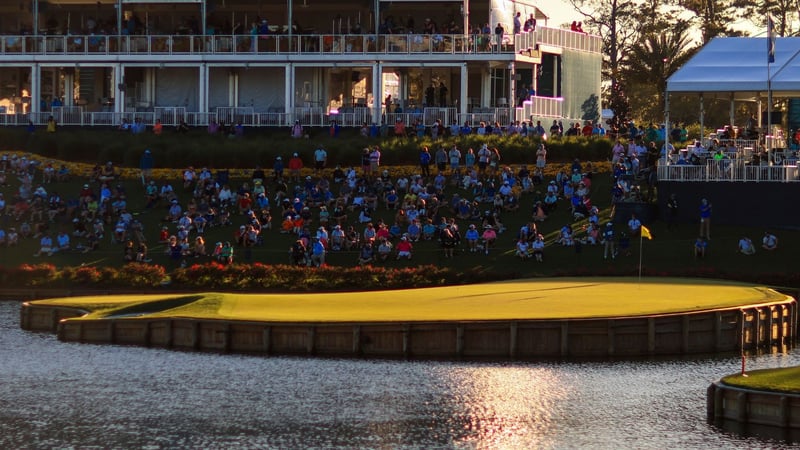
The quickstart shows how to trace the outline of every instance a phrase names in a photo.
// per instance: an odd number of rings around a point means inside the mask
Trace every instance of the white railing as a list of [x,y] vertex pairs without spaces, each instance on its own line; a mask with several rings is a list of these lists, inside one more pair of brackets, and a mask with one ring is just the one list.
[[598,36],[568,30],[559,28],[538,27],[535,31],[536,35],[536,43],[544,45],[548,45],[587,52],[598,53],[602,52],[602,39]]
[[751,164],[743,160],[724,160],[708,160],[705,165],[662,165],[658,167],[658,179],[662,181],[721,182],[796,182],[800,181],[797,164],[786,165]]
[[560,97],[550,97],[532,96],[524,101],[522,108],[516,108],[516,120],[535,120],[538,118],[563,118],[563,105],[564,99]]
[[534,48],[540,44],[597,53],[601,52],[602,42],[598,36],[574,32],[559,28],[537,27],[536,31],[514,35],[505,34],[499,43],[495,34],[388,34],[308,34],[286,35],[282,34],[261,36],[241,35],[60,35],[19,36],[11,35],[0,36],[0,55],[19,54],[52,55],[104,55],[135,54],[158,55],[187,54],[282,54],[290,53],[321,54],[429,54],[504,53],[512,53]]
[[476,35],[407,34],[387,35],[267,35],[261,36],[239,35],[217,35],[211,36],[189,35],[86,35],[46,36],[0,36],[0,55],[21,54],[50,55],[125,55],[220,54],[282,54],[291,53],[316,54],[419,54],[511,53],[515,51],[512,37],[506,36],[499,46],[494,41],[494,36]]
[[[339,110],[338,114],[327,113],[324,107],[295,107],[292,113],[285,113],[283,109],[265,112],[255,112],[252,107],[218,107],[215,111],[206,113],[187,111],[185,107],[154,107],[152,111],[127,111],[122,113],[105,111],[87,112],[84,107],[56,107],[53,111],[21,114],[0,114],[0,126],[26,126],[30,121],[39,126],[45,126],[51,114],[59,126],[98,126],[117,127],[125,119],[132,124],[137,118],[146,125],[151,127],[158,118],[164,126],[177,126],[182,120],[192,127],[207,126],[212,118],[218,123],[227,125],[239,123],[245,126],[262,127],[275,127],[288,126],[298,119],[303,126],[328,126],[332,120],[336,120],[341,127],[361,127],[364,123],[372,124],[372,108],[366,107]],[[444,126],[449,126],[455,120],[460,124],[467,122],[472,126],[477,126],[481,121],[493,124],[498,121],[503,127],[512,122],[512,108],[473,108],[473,112],[466,114],[457,114],[457,108],[426,108],[402,113],[381,114],[381,119],[392,126],[399,118],[408,126],[421,120],[428,127],[439,118]]]

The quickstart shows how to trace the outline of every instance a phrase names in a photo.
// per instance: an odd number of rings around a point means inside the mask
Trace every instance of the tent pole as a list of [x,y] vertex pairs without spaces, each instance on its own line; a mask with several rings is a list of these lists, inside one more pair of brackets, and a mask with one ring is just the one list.
[[699,140],[702,146],[706,145],[704,141],[705,140],[704,133],[704,102],[703,93],[700,93],[699,99],[700,101],[700,133]]
[[730,104],[729,119],[729,123],[731,128],[731,132],[735,131],[734,125],[735,127],[735,96],[734,92],[730,92]]
[[665,129],[664,152],[664,165],[668,165],[670,156],[669,153],[670,131],[671,129],[670,125],[669,104],[669,97],[668,90],[665,90],[664,99],[664,103],[665,111],[664,109],[665,121]]

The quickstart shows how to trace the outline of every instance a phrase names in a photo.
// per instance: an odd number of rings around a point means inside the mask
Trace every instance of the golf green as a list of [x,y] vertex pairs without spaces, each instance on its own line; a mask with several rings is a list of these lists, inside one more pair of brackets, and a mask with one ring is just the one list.
[[186,318],[276,322],[394,322],[582,319],[608,317],[631,317],[701,311],[781,301],[789,297],[769,288],[715,280],[664,278],[651,279],[621,278],[559,278],[555,279],[530,279],[481,284],[418,289],[360,292],[299,294],[201,293],[189,295],[171,294],[158,295],[77,297],[35,301],[33,305],[70,307],[90,311],[85,319],[120,318]]

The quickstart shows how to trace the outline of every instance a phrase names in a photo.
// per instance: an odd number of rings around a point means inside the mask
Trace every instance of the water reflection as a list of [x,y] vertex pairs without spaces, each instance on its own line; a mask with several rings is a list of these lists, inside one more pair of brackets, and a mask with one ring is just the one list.
[[[750,447],[789,448],[793,445],[780,440],[726,433],[705,422],[705,391],[710,382],[739,369],[737,357],[681,361],[492,364],[488,363],[371,361],[202,354],[132,347],[117,347],[62,343],[50,335],[19,331],[19,305],[0,301],[0,448],[101,447],[244,448],[514,448],[717,448]],[[800,364],[797,352],[790,355],[763,356],[749,360],[748,369]]]

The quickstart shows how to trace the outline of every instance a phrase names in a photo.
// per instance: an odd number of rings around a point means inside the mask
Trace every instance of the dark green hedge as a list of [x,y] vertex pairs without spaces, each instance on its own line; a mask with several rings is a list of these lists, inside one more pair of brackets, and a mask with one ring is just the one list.
[[[188,164],[220,168],[250,168],[257,164],[270,168],[276,155],[287,157],[298,151],[309,163],[316,146],[324,145],[331,161],[346,166],[360,164],[360,154],[365,146],[378,145],[382,148],[382,163],[389,165],[416,165],[420,147],[426,144],[432,151],[441,146],[449,147],[455,143],[463,152],[472,147],[476,152],[485,143],[500,150],[503,163],[513,164],[533,162],[538,139],[515,136],[506,137],[473,135],[435,141],[430,138],[394,138],[374,139],[360,137],[354,130],[346,130],[337,138],[332,138],[319,129],[313,130],[309,139],[291,139],[285,129],[248,129],[244,138],[233,139],[222,136],[210,136],[202,129],[195,129],[184,135],[167,130],[161,137],[148,133],[137,135],[108,129],[86,128],[63,128],[51,135],[39,129],[32,134],[20,127],[1,127],[0,132],[0,151],[25,151],[51,158],[70,161],[93,163],[112,161],[123,166],[136,167],[143,151],[148,148],[155,154],[157,167],[180,168]],[[612,143],[608,139],[580,138],[551,139],[547,144],[549,161],[570,161],[575,158],[596,161],[610,159]]]

